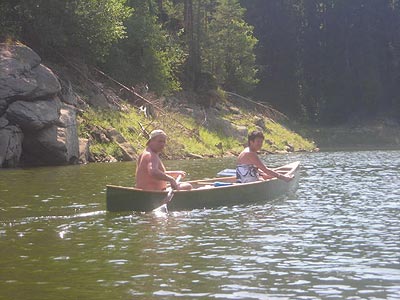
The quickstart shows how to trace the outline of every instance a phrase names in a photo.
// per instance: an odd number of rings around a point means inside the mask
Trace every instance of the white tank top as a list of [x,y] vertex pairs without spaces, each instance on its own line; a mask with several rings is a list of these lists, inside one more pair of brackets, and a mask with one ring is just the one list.
[[259,180],[259,174],[258,169],[256,166],[249,164],[240,164],[242,165],[237,165],[236,170],[236,177],[238,182],[243,183],[254,182]]

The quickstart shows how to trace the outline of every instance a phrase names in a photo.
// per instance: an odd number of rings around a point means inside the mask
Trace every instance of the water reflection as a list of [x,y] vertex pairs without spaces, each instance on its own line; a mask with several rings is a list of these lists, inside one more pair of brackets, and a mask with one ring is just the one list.
[[[302,160],[302,176],[298,191],[293,195],[261,205],[223,207],[216,209],[156,214],[152,213],[109,213],[105,211],[104,186],[108,183],[127,185],[133,182],[133,164],[113,164],[0,172],[0,227],[1,299],[71,299],[75,298],[96,299],[170,299],[178,297],[185,299],[215,298],[220,299],[393,299],[400,298],[400,230],[399,151],[366,152],[341,152],[269,156],[267,161],[272,167],[294,160]],[[206,167],[204,161],[167,162],[199,176],[211,176],[233,162],[213,159]],[[21,181],[28,177],[30,181],[21,189]]]

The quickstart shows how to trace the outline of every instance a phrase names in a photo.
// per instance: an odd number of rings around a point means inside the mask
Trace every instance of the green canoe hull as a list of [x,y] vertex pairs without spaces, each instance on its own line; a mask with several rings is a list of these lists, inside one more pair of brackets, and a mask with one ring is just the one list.
[[[282,181],[275,178],[264,181],[240,184],[233,183],[232,185],[214,187],[213,183],[217,181],[233,182],[235,178],[217,178],[205,180],[190,181],[195,188],[189,191],[175,191],[171,200],[167,203],[169,211],[174,211],[198,209],[256,203],[274,199],[287,193],[295,191],[298,185],[299,173],[299,162],[295,162],[276,169],[275,170],[285,174],[290,174],[294,175],[294,179],[289,182]],[[146,191],[130,187],[126,187],[107,185],[107,211],[138,211],[145,212],[154,210],[164,204],[167,198],[168,191]]]

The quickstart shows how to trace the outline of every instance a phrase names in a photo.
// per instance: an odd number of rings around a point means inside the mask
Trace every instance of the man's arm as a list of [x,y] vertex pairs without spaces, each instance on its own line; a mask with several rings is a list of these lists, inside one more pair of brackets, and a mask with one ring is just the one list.
[[164,172],[168,175],[174,176],[172,177],[177,178],[180,174],[183,179],[186,175],[186,172],[184,171],[179,170],[177,171],[166,171]]
[[273,170],[266,167],[260,159],[256,153],[250,153],[253,154],[250,160],[252,160],[254,165],[266,175],[268,175],[267,178],[264,178],[263,174],[259,174],[262,175],[264,179],[268,179],[270,177],[275,177],[277,178],[285,181],[288,182],[294,178],[292,177],[283,175]]
[[159,158],[156,154],[150,154],[150,160],[148,166],[148,171],[150,175],[156,179],[169,182],[174,190],[178,188],[175,178],[171,176],[162,171],[160,167],[161,167],[161,162]]

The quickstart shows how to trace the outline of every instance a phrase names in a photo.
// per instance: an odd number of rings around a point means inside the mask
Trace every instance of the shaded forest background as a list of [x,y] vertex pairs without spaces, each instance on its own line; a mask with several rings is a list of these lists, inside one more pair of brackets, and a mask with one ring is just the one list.
[[20,40],[35,50],[46,60],[62,63],[65,58],[77,64],[96,66],[128,86],[146,84],[159,95],[173,93],[183,89],[203,93],[207,91],[221,89],[249,96],[272,105],[293,119],[304,123],[324,125],[335,125],[381,118],[400,120],[400,10],[399,0],[270,0],[47,0],[1,0],[0,5],[0,39],[5,40]]

